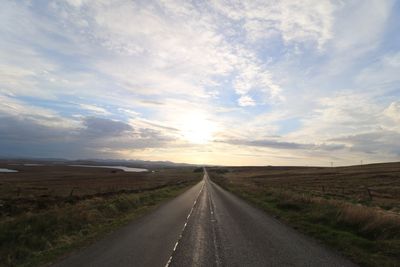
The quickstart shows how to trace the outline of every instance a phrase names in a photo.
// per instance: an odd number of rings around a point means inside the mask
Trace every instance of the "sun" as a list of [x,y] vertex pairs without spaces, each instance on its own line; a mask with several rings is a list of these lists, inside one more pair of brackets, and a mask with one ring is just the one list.
[[181,132],[185,140],[191,143],[198,144],[205,144],[209,142],[213,139],[213,135],[216,129],[215,124],[206,117],[205,114],[199,113],[190,113],[182,117]]

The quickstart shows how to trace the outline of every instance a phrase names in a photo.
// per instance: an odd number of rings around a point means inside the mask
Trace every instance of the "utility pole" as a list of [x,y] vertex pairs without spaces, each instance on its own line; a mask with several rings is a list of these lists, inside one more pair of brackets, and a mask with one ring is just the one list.
[[331,167],[333,167],[333,162],[331,162]]

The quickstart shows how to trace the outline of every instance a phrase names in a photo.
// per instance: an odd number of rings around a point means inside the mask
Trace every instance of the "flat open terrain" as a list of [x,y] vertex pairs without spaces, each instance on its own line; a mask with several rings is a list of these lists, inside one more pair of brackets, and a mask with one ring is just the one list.
[[0,163],[0,168],[12,169],[18,172],[0,174],[0,266],[36,266],[50,261],[72,250],[90,243],[107,233],[125,224],[134,218],[147,212],[162,202],[176,196],[199,181],[202,176],[202,172],[194,172],[194,167],[168,168],[162,168],[152,169],[147,172],[125,172],[121,170],[105,168],[77,167],[43,162],[44,165],[25,165],[21,162],[10,162],[4,161]]
[[240,266],[356,266],[398,266],[400,246],[399,184],[400,164],[394,163],[335,168],[293,167],[211,167],[203,174],[202,169],[189,167],[152,169],[148,172],[132,173],[102,168],[71,167],[63,165],[39,166],[9,165],[5,163],[0,167],[18,170],[19,172],[1,174],[0,266],[36,266],[52,263],[56,266],[131,266],[137,264],[141,266]]
[[[228,182],[239,183],[245,186],[253,186],[271,189],[288,190],[299,193],[304,193],[355,202],[379,206],[386,209],[396,211],[400,211],[400,163],[387,163],[383,164],[375,164],[344,167],[325,168],[313,167],[246,167],[224,168],[215,168],[215,173],[220,175]],[[213,174],[213,168],[209,169]]]
[[209,168],[210,178],[226,189],[236,194],[277,217],[303,232],[308,234],[335,248],[363,266],[399,266],[400,256],[400,163],[386,163],[357,166],[328,168],[308,167],[245,167]]
[[351,262],[291,229],[278,221],[246,203],[209,180],[206,172],[202,181],[181,195],[160,207],[153,212],[130,224],[102,240],[54,265],[56,267],[83,266],[141,266],[145,267],[182,266],[306,266],[337,266],[350,267],[355,266]]
[[1,199],[16,199],[41,198],[66,197],[70,196],[72,190],[72,196],[86,196],[103,193],[117,192],[123,190],[144,190],[187,181],[196,178],[200,175],[193,172],[193,168],[188,167],[176,168],[162,168],[149,170],[149,172],[125,172],[118,169],[83,167],[71,166],[59,164],[31,166],[26,166],[21,163],[10,163],[0,162],[0,168],[4,168],[18,170],[18,172],[12,173],[0,173],[0,195]]

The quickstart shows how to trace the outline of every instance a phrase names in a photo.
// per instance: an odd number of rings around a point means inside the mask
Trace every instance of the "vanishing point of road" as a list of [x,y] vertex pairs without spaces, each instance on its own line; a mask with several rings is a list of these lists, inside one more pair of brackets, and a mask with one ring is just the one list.
[[192,266],[322,266],[357,266],[336,253],[322,246],[313,240],[299,233],[270,216],[248,204],[211,181],[205,171],[203,180],[179,196],[165,203],[149,214],[133,221],[129,224],[90,246],[66,258],[53,266],[62,267],[79,266],[114,267],[137,266],[143,267]]

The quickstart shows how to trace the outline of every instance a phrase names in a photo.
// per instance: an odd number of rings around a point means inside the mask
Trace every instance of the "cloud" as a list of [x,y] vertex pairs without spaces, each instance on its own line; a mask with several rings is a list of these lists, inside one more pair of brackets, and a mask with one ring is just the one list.
[[[50,126],[41,124],[34,120],[30,118],[26,118],[7,115],[2,114],[0,118],[2,122],[1,124],[0,133],[2,143],[13,143],[13,142],[30,144],[51,142],[55,140],[65,140],[66,136],[63,133],[65,129]],[[2,150],[3,154],[6,151]]]
[[389,52],[382,55],[371,64],[361,70],[355,78],[355,82],[358,87],[360,87],[360,91],[369,91],[371,94],[380,95],[397,89],[399,84],[400,80],[398,73],[400,73],[400,52],[393,53]]
[[239,95],[243,95],[247,94],[250,90],[258,90],[262,92],[266,92],[268,98],[273,99],[278,99],[282,100],[282,96],[280,95],[282,88],[281,90],[280,86],[274,83],[271,73],[265,70],[260,66],[256,64],[252,63],[245,63],[241,68],[241,72],[235,79],[233,85],[236,91]]
[[293,134],[294,135],[306,140],[312,139],[322,141],[331,138],[335,136],[346,135],[357,132],[372,131],[381,126],[381,118],[382,108],[378,105],[368,96],[355,93],[339,93],[335,96],[319,99],[319,103],[311,115],[302,119],[303,125],[302,129]]
[[249,139],[237,140],[233,139],[231,140],[226,140],[222,142],[234,145],[249,146],[269,148],[276,149],[300,150],[324,150],[331,151],[336,150],[343,149],[346,147],[342,144],[308,144],[292,142],[288,142],[275,140],[271,139],[257,140],[247,140]]
[[385,109],[383,113],[388,117],[392,119],[396,122],[400,122],[400,101],[396,101],[398,102],[393,102]]
[[[223,75],[232,69],[232,61],[229,57],[234,57],[229,47],[215,30],[207,14],[200,21],[194,18],[202,15],[197,9],[191,9],[189,14],[182,14],[167,2],[163,3],[152,2],[145,5],[130,1],[119,1],[118,5],[106,2],[87,2],[77,8],[73,7],[57,6],[56,11],[68,13],[64,21],[73,28],[80,28],[76,21],[89,21],[91,27],[85,29],[83,39],[89,37],[94,39],[113,56],[97,61],[95,68],[107,75],[110,75],[124,86],[141,93],[146,94],[172,93],[201,96],[207,96],[204,86],[215,83],[211,75]],[[162,9],[170,16],[166,16],[156,11]]]
[[215,8],[220,12],[229,18],[243,24],[243,28],[246,30],[247,36],[251,41],[263,39],[279,34],[285,43],[310,41],[316,43],[318,47],[322,47],[332,36],[333,13],[335,9],[333,4],[329,1],[275,1],[238,1],[222,0],[212,2]]
[[[400,135],[400,128],[393,124],[393,120],[397,120],[397,102],[392,102],[389,106],[385,108],[377,104],[370,97],[347,93],[321,101],[321,105],[314,115],[303,121],[305,127],[286,136],[300,142],[305,142],[313,140],[317,142],[333,142],[339,145],[345,145],[348,156],[356,152],[359,153],[370,154],[369,158],[386,158],[390,155],[393,157],[399,156],[400,146],[397,141]],[[341,156],[346,158],[346,155]]]
[[249,106],[253,106],[256,105],[255,101],[249,96],[244,95],[246,96],[241,96],[238,100],[238,104],[243,107]]
[[118,151],[126,149],[132,151],[158,147],[163,147],[173,140],[157,130],[145,128],[139,128],[135,129],[129,124],[119,121],[96,117],[84,117],[80,122],[73,126],[67,128],[61,127],[55,123],[40,123],[43,118],[27,117],[23,117],[4,113],[0,113],[0,150],[2,155],[17,156],[63,157],[77,158],[88,157],[120,157]]
[[105,109],[96,105],[83,104],[79,104],[80,108],[90,111],[92,113],[100,115],[110,115],[111,113]]
[[395,1],[390,0],[386,1],[373,0],[368,2],[353,0],[341,6],[340,10],[338,10],[339,19],[338,19],[335,31],[336,39],[334,43],[337,49],[344,51],[354,50],[358,54],[363,53],[368,50],[375,48],[381,42],[383,34],[385,30],[385,26],[392,10]]
[[61,129],[65,129],[76,126],[76,122],[74,119],[62,117],[55,111],[51,109],[29,105],[28,103],[19,100],[14,97],[3,95],[0,94],[0,102],[2,103],[0,106],[0,117],[5,117],[9,116],[25,120],[29,120],[33,121],[38,124],[45,126],[57,127]]
[[[0,119],[3,151],[47,155],[83,157],[96,155],[118,157],[179,157],[183,160],[226,160],[235,153],[239,155],[234,162],[241,163],[250,154],[249,160],[262,164],[262,158],[285,160],[306,159],[319,163],[331,159],[345,163],[360,157],[372,159],[397,159],[397,146],[394,140],[400,132],[398,94],[400,65],[396,33],[397,7],[394,1],[289,1],[247,1],[225,0],[201,1],[120,1],[68,0],[60,1],[0,2]],[[189,143],[184,132],[198,132],[199,137],[208,131],[210,142],[203,146]],[[196,117],[203,119],[200,129],[195,125]]]
[[338,138],[332,139],[332,141],[345,143],[351,146],[351,150],[356,151],[360,151],[364,153],[376,154],[381,156],[389,154],[399,157],[400,155],[400,146],[398,142],[400,139],[400,132],[392,131],[382,130],[378,131],[360,134],[351,135]]
[[329,55],[330,60],[325,65],[320,68],[321,72],[329,75],[336,76],[351,71],[360,66],[367,66],[372,63],[368,59],[380,57],[382,52],[378,47],[383,46],[384,35],[388,29],[387,24],[394,10],[393,6],[395,2],[390,0],[386,1],[373,0],[368,2],[353,0],[339,5],[336,13],[335,26],[333,29],[333,35],[334,37],[329,45],[330,52]]
[[[233,77],[232,83],[236,91],[240,94],[244,91],[254,90],[266,93],[266,98],[279,96],[281,88],[273,81],[271,74],[263,64],[257,60],[253,52],[239,42],[228,42],[227,36],[219,30],[219,17],[216,13],[204,12],[213,7],[198,8],[194,5],[189,3],[175,4],[167,1],[161,2],[151,2],[146,5],[129,1],[120,1],[118,5],[107,3],[93,3],[89,1],[78,6],[74,4],[69,7],[58,5],[54,8],[57,12],[69,14],[63,18],[63,22],[77,29],[81,28],[79,21],[83,20],[88,21],[91,27],[87,28],[82,32],[86,35],[81,37],[83,41],[89,37],[95,39],[101,45],[98,49],[108,49],[105,53],[114,55],[96,61],[94,67],[103,74],[113,77],[122,87],[136,94],[149,95],[161,95],[166,94],[177,96],[182,95],[186,97],[212,97],[218,95],[221,77]],[[164,8],[163,14],[157,11]],[[135,13],[134,18],[130,15]]]
[[131,126],[125,123],[108,119],[92,117],[86,117],[83,121],[84,130],[81,132],[84,134],[95,138],[102,137],[117,137],[122,135],[132,130]]

